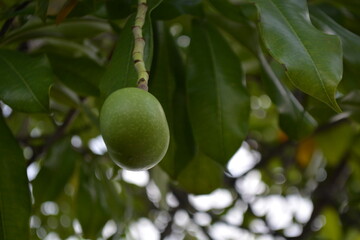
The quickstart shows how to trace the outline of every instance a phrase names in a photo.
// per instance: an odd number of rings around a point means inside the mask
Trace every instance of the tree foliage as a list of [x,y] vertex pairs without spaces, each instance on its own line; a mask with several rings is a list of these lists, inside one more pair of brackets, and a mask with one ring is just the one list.
[[126,87],[137,87],[137,76],[132,57],[134,43],[133,28],[137,6],[136,0],[0,0],[0,104],[2,112],[0,116],[0,239],[151,239],[145,229],[151,228],[155,239],[360,239],[360,130],[360,5],[357,0],[149,0],[143,33],[145,41],[144,62],[149,75],[149,90],[160,102],[165,112],[170,131],[169,149],[160,164],[149,171],[134,173],[122,169],[112,162],[101,139],[98,119],[102,104],[113,91]]

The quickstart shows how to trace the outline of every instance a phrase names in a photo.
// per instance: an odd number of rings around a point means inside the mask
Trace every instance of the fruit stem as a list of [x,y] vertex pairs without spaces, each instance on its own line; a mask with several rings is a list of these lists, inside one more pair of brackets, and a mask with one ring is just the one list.
[[132,52],[135,68],[138,74],[138,78],[137,82],[138,88],[148,91],[148,83],[149,75],[146,69],[143,56],[144,56],[145,40],[142,33],[142,28],[145,22],[145,19],[148,6],[147,5],[146,0],[139,0],[138,3],[138,7],[134,25],[132,29],[135,41],[134,46],[133,52]]

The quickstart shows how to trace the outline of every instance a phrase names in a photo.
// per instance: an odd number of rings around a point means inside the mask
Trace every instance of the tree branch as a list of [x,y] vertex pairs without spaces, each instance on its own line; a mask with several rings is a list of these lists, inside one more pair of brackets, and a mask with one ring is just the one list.
[[76,117],[79,112],[75,109],[71,109],[66,116],[62,124],[58,127],[54,133],[47,138],[45,142],[33,155],[27,162],[27,166],[28,166],[34,162],[41,156],[58,140],[63,136],[65,132],[68,127]]

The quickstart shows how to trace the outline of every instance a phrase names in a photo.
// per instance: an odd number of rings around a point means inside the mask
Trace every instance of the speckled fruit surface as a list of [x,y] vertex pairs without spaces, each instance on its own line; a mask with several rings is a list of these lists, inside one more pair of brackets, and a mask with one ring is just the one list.
[[166,118],[164,112],[160,103],[153,95],[148,92],[138,88],[124,88],[114,92],[105,100],[100,113],[100,130],[108,150],[109,155],[116,164],[123,168],[130,170],[146,170],[156,165],[164,156],[167,150],[169,143],[169,130]]

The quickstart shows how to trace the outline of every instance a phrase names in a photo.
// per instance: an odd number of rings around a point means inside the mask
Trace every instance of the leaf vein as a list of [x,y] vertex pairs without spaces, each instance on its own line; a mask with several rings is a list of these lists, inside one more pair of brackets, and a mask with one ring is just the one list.
[[289,22],[284,14],[278,6],[273,0],[268,1],[270,2],[274,5],[276,10],[280,13],[280,15],[284,20],[284,22],[288,25],[290,29],[294,34],[300,43],[300,44],[308,55],[310,59],[314,66],[315,71],[317,74],[319,78],[321,85],[321,86],[330,102],[334,102],[333,101],[328,92],[325,86],[324,80],[323,79],[318,69],[318,67],[314,60],[313,56],[312,55],[308,50],[305,45],[302,41],[302,39],[297,33],[291,23]]
[[217,101],[216,100],[217,106],[217,116],[220,127],[220,144],[221,146],[222,156],[225,156],[224,134],[224,132],[222,106],[221,92],[220,90],[221,84],[219,84],[219,81],[220,77],[218,77],[218,71],[215,70],[216,66],[217,66],[216,61],[214,49],[208,31],[206,31],[205,36],[206,39],[209,47],[210,56],[211,60],[211,68],[213,72],[213,76],[215,77],[215,82],[214,80],[215,85]]
[[23,84],[30,93],[32,97],[35,101],[36,102],[40,105],[42,109],[46,111],[46,108],[40,101],[33,92],[31,88],[28,84],[25,79],[21,74],[14,66],[13,64],[4,58],[5,57],[0,56],[0,57],[3,61],[6,64],[10,67],[19,78]]

